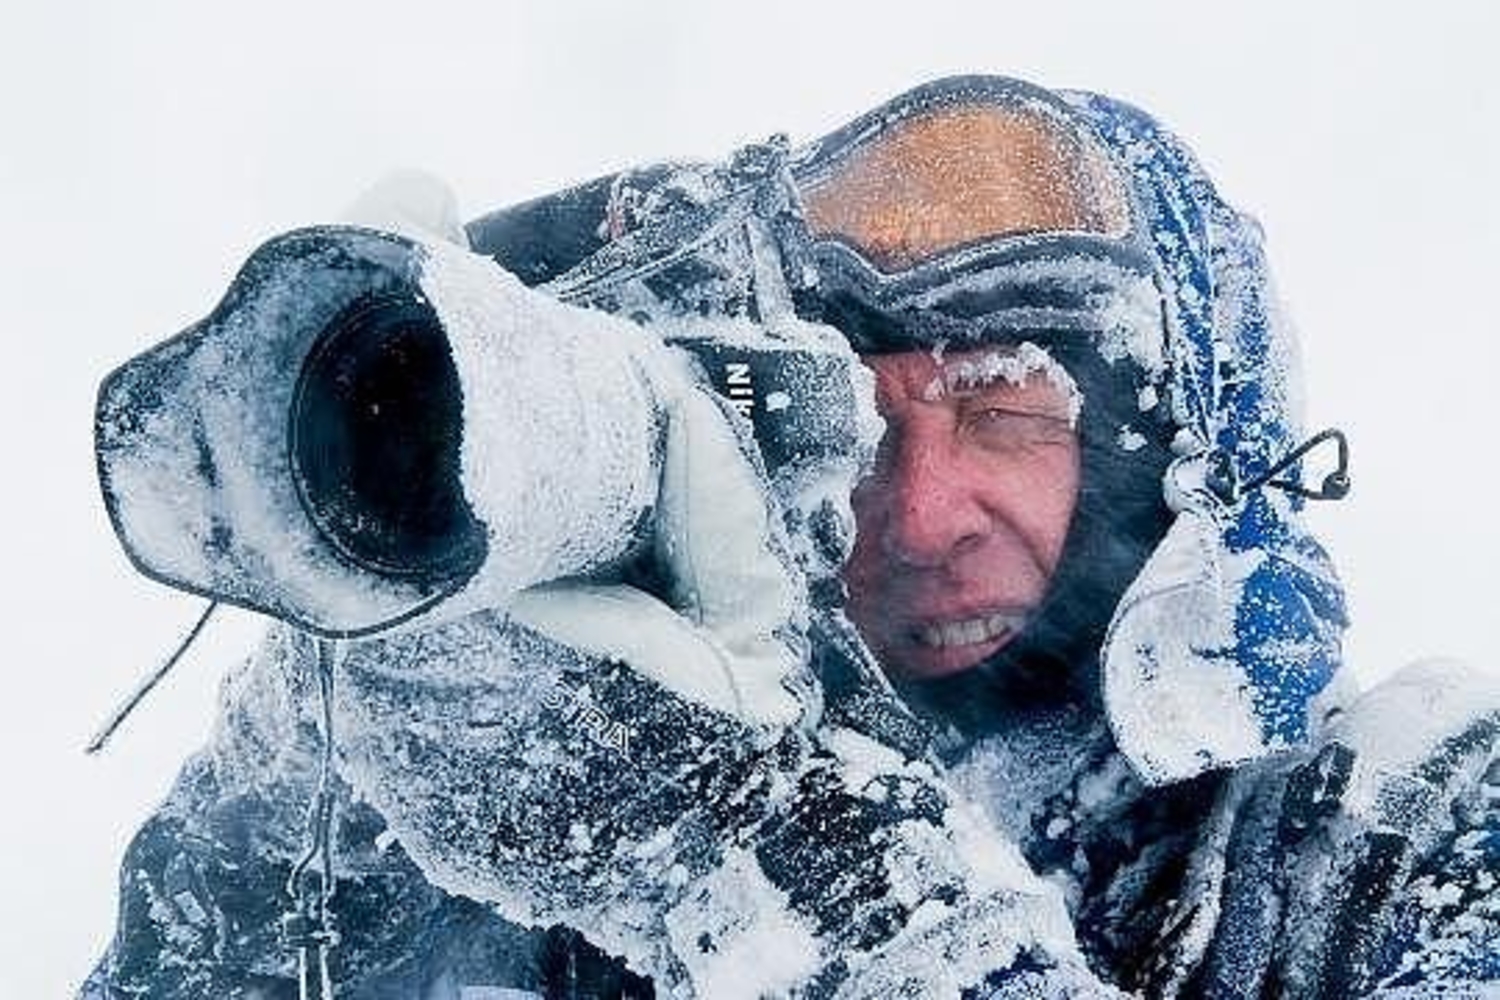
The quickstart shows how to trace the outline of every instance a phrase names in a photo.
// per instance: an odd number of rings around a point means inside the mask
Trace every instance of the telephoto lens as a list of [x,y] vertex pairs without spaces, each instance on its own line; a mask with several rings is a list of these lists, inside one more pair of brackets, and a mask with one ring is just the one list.
[[460,447],[463,429],[462,394],[445,333],[429,303],[413,297],[387,294],[359,298],[328,325],[309,353],[298,380],[290,428],[290,450],[297,489],[308,516],[349,561],[384,575],[438,580],[474,568],[484,552],[483,531],[464,498],[460,472]]
[[662,420],[658,386],[666,348],[628,320],[564,304],[528,288],[488,258],[383,232],[349,227],[318,227],[278,236],[250,256],[219,306],[205,320],[118,368],[101,385],[96,414],[96,450],[101,487],[116,533],[139,571],[168,585],[273,616],[331,638],[371,634],[443,608],[453,613],[504,605],[511,595],[537,583],[588,573],[628,557],[643,537],[660,478]]

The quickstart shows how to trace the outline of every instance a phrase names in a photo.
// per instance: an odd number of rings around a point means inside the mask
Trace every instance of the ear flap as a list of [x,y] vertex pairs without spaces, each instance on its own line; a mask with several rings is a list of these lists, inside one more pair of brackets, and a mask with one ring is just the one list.
[[1168,473],[1169,490],[1180,502],[1178,517],[1118,606],[1100,655],[1105,708],[1118,745],[1144,780],[1155,785],[1180,780],[1300,744],[1308,737],[1310,701],[1326,686],[1340,661],[1340,639],[1346,620],[1342,596],[1326,554],[1308,534],[1270,516],[1272,501],[1257,491],[1231,509],[1205,489],[1178,491],[1171,484],[1203,479],[1204,458],[1180,459]]

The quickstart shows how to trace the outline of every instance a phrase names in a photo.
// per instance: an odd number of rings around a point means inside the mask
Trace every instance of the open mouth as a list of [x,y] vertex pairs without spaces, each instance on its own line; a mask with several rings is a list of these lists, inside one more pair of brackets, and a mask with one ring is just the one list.
[[914,628],[911,633],[912,640],[919,646],[934,649],[944,649],[987,644],[1020,631],[1025,617],[1014,612],[996,612],[968,619],[924,623]]

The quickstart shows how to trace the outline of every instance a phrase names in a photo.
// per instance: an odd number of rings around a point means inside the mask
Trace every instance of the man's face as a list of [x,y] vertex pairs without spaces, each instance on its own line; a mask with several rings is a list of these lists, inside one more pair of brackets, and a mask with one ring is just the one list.
[[1079,477],[1079,448],[1074,428],[1076,407],[1065,374],[1035,370],[1021,382],[1004,376],[994,351],[951,353],[939,361],[928,351],[865,357],[877,378],[877,403],[887,425],[873,470],[852,495],[858,537],[843,576],[850,590],[847,613],[890,675],[911,679],[940,677],[974,667],[1010,642],[1040,602],[1059,559],[1075,504]]

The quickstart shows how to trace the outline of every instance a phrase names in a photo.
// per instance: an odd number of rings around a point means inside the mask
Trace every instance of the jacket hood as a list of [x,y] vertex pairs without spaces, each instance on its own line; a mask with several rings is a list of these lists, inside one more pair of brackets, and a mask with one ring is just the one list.
[[[1049,91],[1003,77],[969,76],[933,81],[897,97],[791,156],[807,232],[822,227],[836,235],[812,239],[819,304],[861,352],[934,349],[1034,340],[1081,364],[1085,396],[1105,404],[1088,431],[1085,484],[1093,462],[1095,495],[1080,496],[1078,529],[1053,584],[1056,603],[999,669],[1031,654],[1054,659],[1070,624],[1094,634],[1105,616],[1066,605],[1118,598],[1098,652],[1103,707],[1119,747],[1145,781],[1163,784],[1304,743],[1314,699],[1338,669],[1346,608],[1334,568],[1300,516],[1305,494],[1296,459],[1303,449],[1298,362],[1292,325],[1278,308],[1257,222],[1224,201],[1185,145],[1143,111],[1099,94]],[[1136,529],[1142,512],[1126,513],[1126,493],[1160,475],[1167,527],[1133,579],[1109,566],[1116,544],[1099,533]],[[1050,232],[1035,218],[1006,231],[1010,215],[987,200],[1047,205],[1078,196],[1105,202],[1117,176],[1128,188],[1129,209],[1109,235],[1081,214]],[[952,250],[922,258],[934,231],[950,234]],[[918,262],[895,272],[879,263],[883,251]],[[1337,496],[1348,489],[1343,467],[1321,492]],[[1071,151],[1069,169],[1048,163],[1059,149]],[[847,288],[865,313],[841,307]],[[1163,523],[1159,518],[1142,539],[1142,554]],[[847,251],[852,242],[878,256],[861,258]]]
[[1175,519],[1115,610],[1101,653],[1105,707],[1119,746],[1145,779],[1159,784],[1297,745],[1309,736],[1311,701],[1328,683],[1341,662],[1341,637],[1347,621],[1343,592],[1330,560],[1301,518],[1302,499],[1272,483],[1257,484],[1294,452],[1301,440],[1300,381],[1293,329],[1276,302],[1257,222],[1227,204],[1182,143],[1141,110],[1098,94],[1071,92],[1063,96],[1088,120],[1126,167],[1146,221],[1165,305],[1169,362],[1161,385],[1178,431],[1162,490]]

